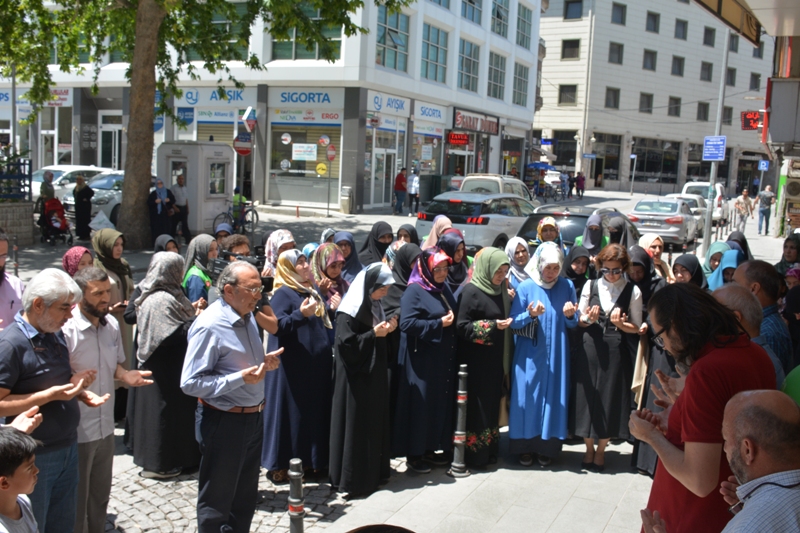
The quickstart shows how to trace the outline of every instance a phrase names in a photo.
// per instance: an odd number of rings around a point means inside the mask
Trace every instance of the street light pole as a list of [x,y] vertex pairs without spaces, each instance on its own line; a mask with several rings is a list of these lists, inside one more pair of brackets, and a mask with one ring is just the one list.
[[[712,205],[706,211],[704,223],[704,232],[700,256],[705,257],[710,245],[712,230],[715,192],[715,188],[718,165],[717,161],[712,161],[711,164],[709,194],[709,199]],[[723,44],[723,58],[722,69],[720,74],[719,93],[715,126],[715,136],[719,136],[721,132],[721,125],[725,92],[730,42],[730,29],[726,27],[725,38]]]
[[631,154],[631,158],[633,161],[633,171],[631,179],[630,195],[633,196],[633,188],[635,179],[635,175],[637,159],[637,155],[635,154]]

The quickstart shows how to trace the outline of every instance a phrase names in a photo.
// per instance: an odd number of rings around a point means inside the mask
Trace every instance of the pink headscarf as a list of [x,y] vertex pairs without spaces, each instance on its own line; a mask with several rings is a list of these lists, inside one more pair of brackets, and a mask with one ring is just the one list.
[[87,248],[80,246],[74,246],[67,251],[62,258],[62,267],[72,278],[78,270],[78,266],[83,255],[88,254],[92,256],[91,252]]
[[438,215],[434,218],[432,230],[423,244],[421,248],[423,250],[437,246],[439,238],[447,229],[452,228],[452,223],[449,218],[443,215]]

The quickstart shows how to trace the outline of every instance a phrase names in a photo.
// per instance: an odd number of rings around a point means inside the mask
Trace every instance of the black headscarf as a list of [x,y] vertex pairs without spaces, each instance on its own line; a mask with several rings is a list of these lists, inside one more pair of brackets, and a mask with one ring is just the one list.
[[175,243],[177,249],[179,249],[178,243],[171,235],[167,234],[161,234],[156,240],[154,246],[154,253],[163,252],[167,251],[166,247],[169,242]]
[[705,290],[708,290],[708,284],[700,262],[696,256],[691,254],[683,254],[675,259],[673,262],[673,273],[674,271],[674,266],[679,265],[688,270],[691,274],[691,278],[690,282]]
[[588,263],[586,271],[583,275],[578,275],[572,268],[571,264],[579,258],[584,257],[590,260],[590,252],[584,247],[579,245],[577,246],[573,246],[566,258],[562,267],[561,276],[566,278],[572,281],[575,288],[576,293],[579,297],[588,278],[589,268]]
[[422,252],[419,246],[413,243],[408,243],[397,250],[393,265],[392,272],[395,283],[389,286],[388,294],[381,301],[386,318],[390,318],[398,314],[400,310],[400,302],[403,294],[407,287],[409,278],[417,259]]
[[411,239],[410,243],[420,246],[420,240],[416,229],[414,225],[410,224],[405,224],[400,226],[398,230],[397,236],[397,240],[399,240],[399,231],[404,230],[408,232]]
[[460,232],[450,231],[449,230],[440,237],[438,244],[439,248],[450,257],[454,261],[448,272],[447,283],[454,295],[455,295],[464,282],[467,280],[469,268],[467,256],[465,251],[460,262],[456,264],[454,259],[458,246],[465,242]]
[[391,243],[383,243],[379,241],[380,237],[387,235],[393,236],[393,231],[391,226],[387,222],[379,221],[374,224],[366,240],[362,246],[358,254],[358,258],[363,265],[368,265],[375,262],[381,262],[385,254],[386,250]]
[[[602,250],[602,219],[600,215],[591,215],[588,219],[584,230],[581,244],[592,256],[596,256]],[[598,230],[589,230],[590,226],[597,226]]]
[[667,284],[665,279],[656,275],[655,266],[651,256],[645,249],[637,245],[632,245],[629,250],[631,265],[639,265],[643,267],[645,274],[642,280],[634,283],[640,290],[642,294],[642,304],[645,309],[650,297],[658,290]]
[[621,216],[618,216],[610,218],[608,226],[609,232],[609,244],[613,244],[615,243],[619,244],[626,249],[628,248],[628,234],[627,225]]
[[754,259],[749,247],[748,242],[744,234],[740,231],[734,231],[729,234],[727,241],[732,242],[738,243],[745,257],[745,260],[749,261]]
[[335,234],[334,239],[335,244],[345,241],[349,243],[351,248],[351,253],[345,260],[345,264],[343,268],[341,276],[349,283],[353,282],[358,274],[363,268],[356,251],[354,239],[352,233],[345,231],[340,231]]

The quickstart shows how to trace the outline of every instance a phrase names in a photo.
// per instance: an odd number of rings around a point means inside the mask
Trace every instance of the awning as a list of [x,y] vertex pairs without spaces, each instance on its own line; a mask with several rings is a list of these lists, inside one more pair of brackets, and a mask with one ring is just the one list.
[[761,25],[752,12],[744,0],[696,0],[699,5],[705,8],[730,27],[757,47],[760,41]]
[[531,147],[531,151],[541,154],[548,162],[552,162],[557,160],[557,156],[550,151],[544,148],[540,145],[536,145]]

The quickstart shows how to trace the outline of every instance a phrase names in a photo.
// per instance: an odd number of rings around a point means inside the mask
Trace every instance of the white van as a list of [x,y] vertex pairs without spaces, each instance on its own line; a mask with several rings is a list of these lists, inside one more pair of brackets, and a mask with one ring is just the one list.
[[[715,183],[715,195],[713,200],[706,203],[713,206],[712,225],[720,223],[724,225],[728,223],[730,207],[723,183]],[[709,193],[710,182],[706,181],[693,181],[685,183],[681,194],[686,195],[696,194],[708,199]]]

